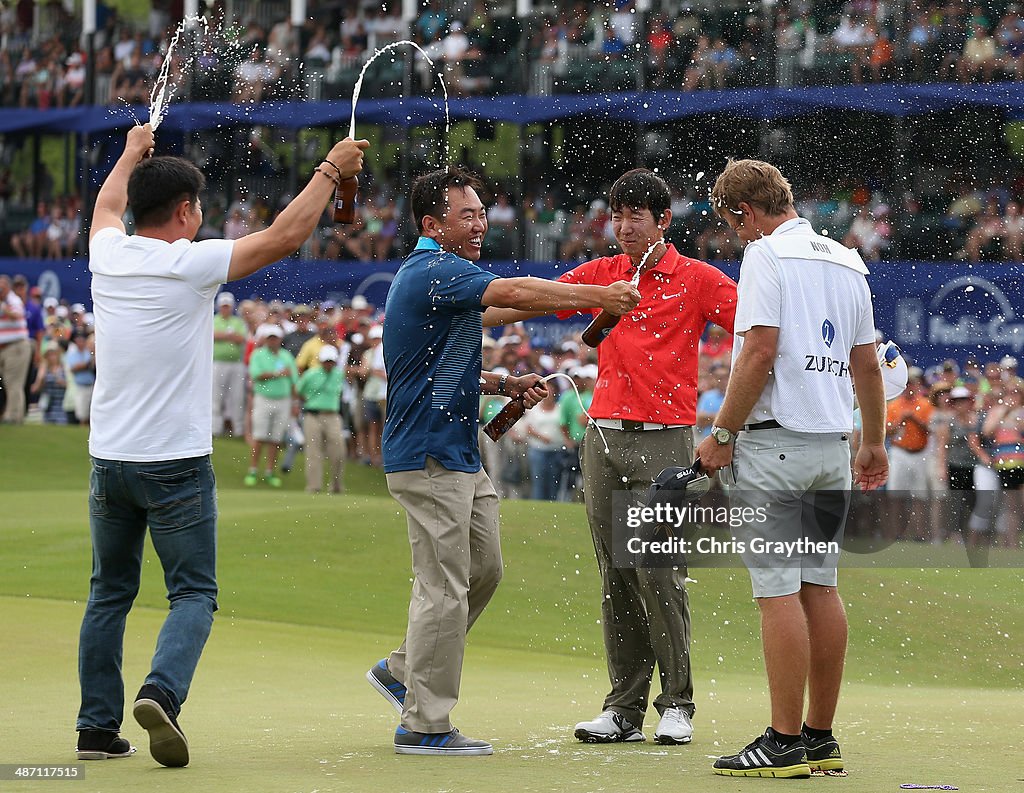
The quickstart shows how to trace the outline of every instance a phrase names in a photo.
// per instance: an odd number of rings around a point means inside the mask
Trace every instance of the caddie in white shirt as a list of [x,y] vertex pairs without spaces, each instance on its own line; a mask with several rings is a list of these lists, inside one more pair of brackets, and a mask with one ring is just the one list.
[[[814,232],[809,223],[796,214],[790,184],[774,166],[757,160],[730,161],[712,189],[712,203],[718,213],[746,244],[738,286],[733,373],[710,436],[696,450],[703,469],[731,474],[735,505],[766,507],[766,519],[754,532],[762,542],[743,553],[761,613],[763,642],[771,701],[771,727],[740,752],[716,760],[714,773],[733,776],[808,777],[812,770],[842,770],[844,761],[832,730],[848,641],[846,616],[837,588],[838,551],[764,552],[764,541],[824,541],[840,535],[845,520],[852,478],[864,490],[879,488],[887,480],[888,464],[884,447],[885,397],[875,344],[871,299],[864,264],[858,253]],[[863,415],[863,440],[851,472],[849,438],[853,428],[854,386]],[[810,515],[821,535],[804,537]],[[810,694],[804,720],[804,689]]]
[[[90,233],[90,265],[95,318],[96,375],[89,444],[92,461],[89,506],[94,561],[89,596],[80,633],[79,668],[82,701],[77,721],[79,760],[129,757],[135,750],[119,733],[123,717],[124,685],[121,673],[125,620],[138,591],[147,525],[163,568],[170,609],[159,636],[150,671],[133,705],[134,718],[148,731],[153,758],[165,766],[184,766],[190,761],[187,741],[177,721],[216,611],[216,495],[212,464],[213,301],[221,283],[247,276],[293,253],[313,230],[340,180],[360,172],[366,142],[347,139],[336,144],[302,192],[282,211],[270,227],[237,240],[194,241],[203,220],[199,195],[205,185],[203,175],[190,161],[175,157],[151,157],[156,139],[148,124],[130,129],[124,151],[98,193]],[[130,204],[137,231],[127,236],[121,219]]]

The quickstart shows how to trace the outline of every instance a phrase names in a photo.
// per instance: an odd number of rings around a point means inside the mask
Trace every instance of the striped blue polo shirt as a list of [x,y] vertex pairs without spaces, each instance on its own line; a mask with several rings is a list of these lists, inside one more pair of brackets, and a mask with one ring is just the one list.
[[497,277],[463,258],[441,249],[434,240],[422,236],[395,276],[386,299],[383,344],[388,383],[387,412],[383,434],[383,457],[385,473],[424,469],[428,455],[450,470],[473,473],[481,469],[478,441],[482,324],[482,297],[489,283]]

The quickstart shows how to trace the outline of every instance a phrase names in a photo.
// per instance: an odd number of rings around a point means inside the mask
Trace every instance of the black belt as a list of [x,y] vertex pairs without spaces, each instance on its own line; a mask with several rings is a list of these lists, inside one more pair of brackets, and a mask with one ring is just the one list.
[[324,414],[330,414],[335,413],[338,411],[326,410],[304,409],[304,413],[313,415]]
[[745,431],[764,430],[771,429],[779,429],[783,427],[775,420],[769,420],[752,424],[744,425],[742,429]]

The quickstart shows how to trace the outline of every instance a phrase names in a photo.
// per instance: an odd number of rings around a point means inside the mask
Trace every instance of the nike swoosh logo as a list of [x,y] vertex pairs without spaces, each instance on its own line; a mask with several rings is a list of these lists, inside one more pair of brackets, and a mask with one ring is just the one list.
[[681,293],[676,293],[672,294],[663,294],[660,299],[666,300],[679,297],[681,296]]

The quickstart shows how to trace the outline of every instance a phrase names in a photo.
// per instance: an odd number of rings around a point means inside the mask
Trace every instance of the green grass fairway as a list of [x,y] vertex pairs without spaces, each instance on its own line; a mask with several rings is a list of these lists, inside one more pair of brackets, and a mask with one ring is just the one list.
[[[164,769],[150,759],[144,733],[128,715],[123,734],[140,747],[128,760],[85,763],[85,782],[60,782],[70,790],[205,793],[324,791],[742,791],[800,783],[717,777],[710,773],[711,758],[746,744],[769,720],[757,619],[744,570],[695,570],[691,592],[697,735],[690,746],[581,746],[571,736],[572,724],[597,713],[607,686],[598,622],[599,588],[585,517],[580,506],[511,501],[502,507],[506,579],[470,641],[456,724],[468,734],[493,740],[493,758],[398,758],[390,747],[397,716],[363,679],[366,669],[401,640],[411,577],[404,519],[376,471],[350,465],[345,497],[307,496],[295,471],[282,491],[242,489],[245,448],[226,441],[215,452],[220,494],[220,611],[181,720],[192,744],[192,763],[187,769]],[[851,775],[844,779],[812,779],[803,784],[855,793],[898,791],[900,782],[958,785],[962,791],[1024,791],[1020,744],[1024,729],[1024,601],[1019,570],[843,570],[840,582],[851,620],[850,653],[837,727]],[[4,726],[0,763],[74,764],[77,635],[90,575],[85,433],[75,428],[3,427],[0,431],[0,625],[0,721]],[[142,590],[128,625],[124,669],[129,700],[143,679],[165,608],[159,565],[149,552]],[[57,782],[0,780],[0,792],[51,789]],[[657,716],[652,710],[645,730],[650,738]]]

